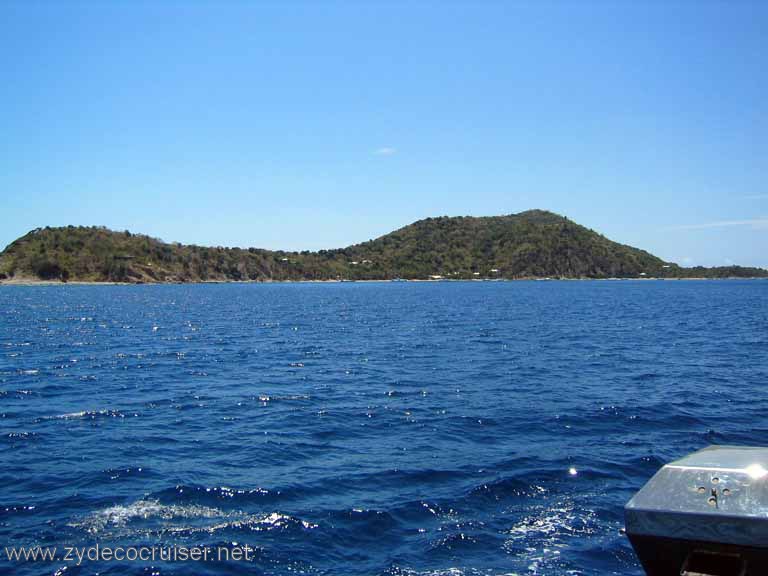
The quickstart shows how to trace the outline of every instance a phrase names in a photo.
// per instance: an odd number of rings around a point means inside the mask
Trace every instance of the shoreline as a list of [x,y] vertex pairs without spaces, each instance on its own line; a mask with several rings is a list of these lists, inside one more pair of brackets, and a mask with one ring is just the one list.
[[614,282],[639,281],[707,281],[730,280],[768,280],[764,277],[733,277],[716,278],[700,277],[667,277],[619,278],[615,277],[599,278],[541,278],[537,277],[509,279],[505,278],[443,279],[372,279],[350,280],[344,279],[292,280],[206,280],[185,282],[179,281],[146,282],[87,281],[83,280],[71,281],[26,279],[10,279],[0,280],[0,287],[5,286],[144,286],[177,285],[232,284],[300,284],[313,283],[318,284],[339,283],[401,283],[405,282],[428,283],[465,282],[570,282],[578,281],[599,282],[609,281]]

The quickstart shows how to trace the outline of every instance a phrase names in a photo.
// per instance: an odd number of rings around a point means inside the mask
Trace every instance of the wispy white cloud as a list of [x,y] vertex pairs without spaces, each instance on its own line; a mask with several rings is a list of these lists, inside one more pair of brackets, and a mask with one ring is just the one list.
[[768,218],[756,218],[758,219],[734,220],[728,220],[697,224],[673,226],[666,228],[670,230],[691,230],[736,227],[751,227],[755,229],[768,229]]
[[374,154],[380,156],[391,156],[397,153],[397,149],[393,147],[380,147],[374,151]]

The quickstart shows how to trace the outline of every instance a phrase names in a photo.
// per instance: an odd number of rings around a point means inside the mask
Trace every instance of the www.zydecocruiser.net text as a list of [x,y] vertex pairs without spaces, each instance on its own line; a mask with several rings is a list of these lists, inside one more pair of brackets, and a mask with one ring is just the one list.
[[254,559],[254,548],[246,544],[240,545],[211,547],[205,546],[103,546],[97,544],[90,546],[73,546],[51,547],[40,546],[30,547],[4,547],[5,559],[12,562],[63,562],[78,566],[88,562],[204,562],[249,561]]

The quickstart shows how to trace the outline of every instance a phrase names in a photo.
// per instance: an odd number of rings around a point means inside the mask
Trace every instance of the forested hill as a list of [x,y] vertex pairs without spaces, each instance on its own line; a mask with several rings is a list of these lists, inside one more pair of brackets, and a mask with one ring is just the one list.
[[741,277],[768,277],[768,271],[755,268],[683,268],[663,261],[647,252],[611,241],[599,234],[552,212],[533,210],[514,215],[491,217],[443,217],[421,220],[377,239],[340,249],[311,252],[287,252],[248,248],[203,247],[164,242],[144,235],[113,231],[100,227],[37,228],[10,244],[0,255],[0,280],[47,280],[138,282],[257,281],[303,280],[421,279],[536,278]]

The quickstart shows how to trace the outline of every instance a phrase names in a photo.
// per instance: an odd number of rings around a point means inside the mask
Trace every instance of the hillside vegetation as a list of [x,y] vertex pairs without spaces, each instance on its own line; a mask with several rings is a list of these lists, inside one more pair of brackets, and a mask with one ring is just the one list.
[[0,255],[0,279],[28,279],[73,281],[160,282],[396,279],[557,278],[719,277],[767,277],[768,271],[755,268],[684,268],[663,261],[647,252],[611,241],[599,234],[552,212],[533,210],[514,215],[491,217],[443,217],[421,220],[377,239],[340,249],[311,252],[287,252],[248,248],[204,247],[165,242],[144,235],[112,231],[102,227],[37,228],[10,244]]

